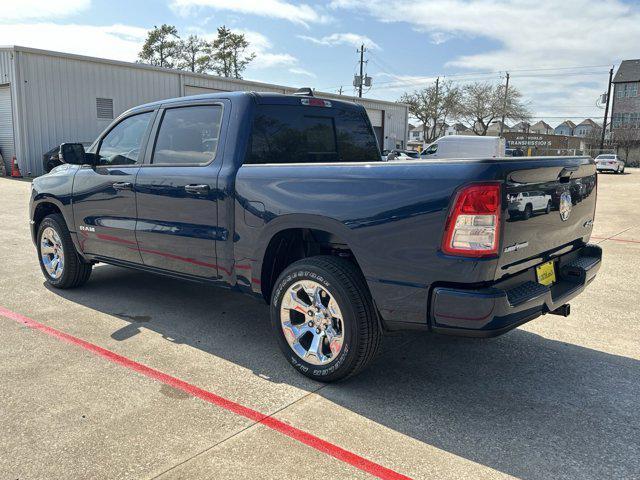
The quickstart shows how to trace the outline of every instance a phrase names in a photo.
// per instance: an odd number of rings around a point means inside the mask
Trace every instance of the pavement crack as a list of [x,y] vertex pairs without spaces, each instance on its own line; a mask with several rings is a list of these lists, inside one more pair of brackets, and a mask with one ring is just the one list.
[[151,480],[157,479],[179,467],[205,454],[226,442],[247,431],[258,425],[262,425],[265,420],[274,416],[286,409],[307,398],[327,386],[328,385],[321,385],[316,388],[306,393],[300,397],[264,416],[260,421],[251,423],[230,435],[200,451],[152,477]]

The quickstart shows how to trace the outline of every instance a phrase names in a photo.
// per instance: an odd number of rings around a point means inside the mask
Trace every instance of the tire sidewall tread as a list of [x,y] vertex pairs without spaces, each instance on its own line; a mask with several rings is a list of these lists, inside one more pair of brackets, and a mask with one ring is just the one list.
[[[371,298],[361,273],[352,263],[334,256],[319,256],[308,258],[295,262],[285,269],[277,280],[272,294],[271,309],[271,323],[280,347],[289,363],[301,373],[313,379],[325,382],[343,380],[357,373],[367,366],[374,357],[380,342],[380,330]],[[336,360],[326,365],[314,365],[304,361],[291,349],[282,332],[280,317],[280,307],[283,295],[291,284],[303,279],[313,280],[329,290],[339,304],[343,316],[344,340],[342,349]]]
[[[78,287],[87,282],[91,273],[92,265],[83,261],[76,251],[71,235],[66,225],[64,218],[59,214],[52,214],[45,217],[38,227],[36,249],[37,247],[38,259],[42,271],[48,283],[54,287],[62,289]],[[44,267],[41,257],[41,237],[44,229],[48,227],[54,228],[61,240],[64,254],[63,275],[58,279],[52,279]]]

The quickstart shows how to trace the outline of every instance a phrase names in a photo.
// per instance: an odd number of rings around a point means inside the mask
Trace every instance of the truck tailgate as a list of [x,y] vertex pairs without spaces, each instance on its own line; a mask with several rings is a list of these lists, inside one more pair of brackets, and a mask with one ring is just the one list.
[[504,168],[505,187],[504,198],[505,204],[501,248],[496,274],[496,278],[528,268],[531,264],[568,250],[587,241],[592,231],[596,201],[596,186],[597,182],[595,165],[590,158],[558,157],[552,160],[536,159],[535,164],[531,160],[505,161]]

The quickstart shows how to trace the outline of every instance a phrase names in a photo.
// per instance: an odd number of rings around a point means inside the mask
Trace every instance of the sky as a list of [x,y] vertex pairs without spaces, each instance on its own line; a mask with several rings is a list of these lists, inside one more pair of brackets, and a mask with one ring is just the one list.
[[0,45],[19,45],[134,62],[149,29],[164,23],[175,25],[182,36],[197,34],[212,38],[217,27],[223,25],[245,34],[257,56],[244,73],[246,79],[292,86],[308,86],[323,91],[354,94],[353,75],[357,71],[360,45],[365,44],[366,73],[373,78],[373,85],[364,97],[398,101],[403,92],[420,89],[439,76],[461,86],[470,81],[504,82],[506,71],[510,73],[510,84],[521,92],[536,121],[541,118],[554,126],[566,119],[601,118],[604,110],[596,105],[597,97],[606,91],[609,69],[624,59],[640,58],[640,1],[594,0],[513,0],[341,0],[296,2],[285,0],[0,0]]

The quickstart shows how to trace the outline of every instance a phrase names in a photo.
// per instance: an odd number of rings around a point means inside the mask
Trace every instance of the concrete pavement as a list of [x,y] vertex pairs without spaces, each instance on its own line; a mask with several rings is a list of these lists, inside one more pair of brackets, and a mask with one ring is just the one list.
[[[640,470],[640,294],[637,287],[640,276],[640,170],[627,168],[627,175],[600,175],[594,238],[604,249],[605,261],[598,277],[572,305],[571,317],[544,316],[500,338],[485,340],[459,339],[406,332],[385,337],[380,355],[370,369],[348,382],[325,386],[300,376],[284,362],[268,326],[268,309],[262,303],[236,293],[104,265],[95,268],[90,282],[79,290],[59,291],[46,287],[29,236],[27,214],[29,183],[0,178],[0,193],[5,207],[0,214],[0,305],[281,420],[400,473],[415,478],[637,478]],[[78,348],[0,317],[0,478],[298,478],[368,478],[368,474],[282,434],[107,361]]]

